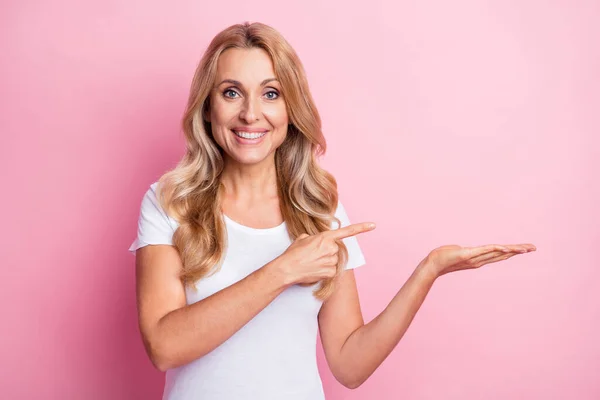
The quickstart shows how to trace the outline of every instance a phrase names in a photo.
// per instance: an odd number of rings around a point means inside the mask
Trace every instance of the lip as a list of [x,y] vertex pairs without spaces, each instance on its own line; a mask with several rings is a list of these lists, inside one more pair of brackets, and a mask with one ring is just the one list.
[[[268,134],[263,135],[257,139],[248,139],[240,137],[239,136],[235,134],[234,130],[232,129],[233,136],[236,142],[241,145],[245,145],[250,146],[259,145],[266,139],[264,138],[268,136]],[[268,131],[263,131],[261,132],[266,132],[268,133]],[[256,132],[258,131],[254,131],[252,132]]]
[[268,130],[269,129],[260,128],[256,128],[239,126],[231,128],[233,131],[254,133],[258,133],[267,132]]

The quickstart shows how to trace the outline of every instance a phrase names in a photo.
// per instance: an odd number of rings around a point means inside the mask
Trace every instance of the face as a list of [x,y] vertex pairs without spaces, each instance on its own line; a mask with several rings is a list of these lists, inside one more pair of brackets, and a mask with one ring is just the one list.
[[226,158],[242,164],[255,164],[274,159],[274,152],[286,138],[288,122],[288,116],[285,102],[282,95],[280,83],[276,80],[271,59],[267,52],[260,48],[244,49],[230,48],[221,54],[218,61],[215,85],[210,96],[210,107],[204,118],[211,123],[213,137],[223,150]]

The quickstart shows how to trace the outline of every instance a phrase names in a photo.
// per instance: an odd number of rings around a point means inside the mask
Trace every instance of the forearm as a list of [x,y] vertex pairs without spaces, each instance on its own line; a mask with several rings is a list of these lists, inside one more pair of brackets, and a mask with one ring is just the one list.
[[382,313],[375,318],[352,333],[342,347],[340,355],[342,360],[341,364],[346,370],[344,374],[349,382],[353,382],[353,386],[359,386],[374,372],[393,350],[405,333],[434,283],[435,277],[423,262],[416,269]]
[[202,300],[173,311],[163,317],[157,324],[155,340],[158,349],[155,363],[160,370],[164,370],[186,364],[210,352],[229,338],[240,329],[276,298],[287,286],[276,268],[270,263],[259,269],[241,280]]

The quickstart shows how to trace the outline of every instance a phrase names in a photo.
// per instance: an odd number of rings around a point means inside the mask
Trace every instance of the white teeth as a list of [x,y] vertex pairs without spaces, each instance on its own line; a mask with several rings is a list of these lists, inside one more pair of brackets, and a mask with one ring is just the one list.
[[256,139],[261,137],[265,135],[267,132],[254,133],[246,132],[242,132],[234,131],[235,134],[240,137],[248,139]]

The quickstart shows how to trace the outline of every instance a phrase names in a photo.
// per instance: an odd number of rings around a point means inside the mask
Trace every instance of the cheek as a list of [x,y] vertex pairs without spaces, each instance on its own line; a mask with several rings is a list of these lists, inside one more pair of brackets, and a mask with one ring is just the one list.
[[265,115],[274,126],[283,126],[288,124],[288,115],[286,107],[284,103],[283,105],[278,105],[268,109],[265,109],[264,112]]
[[216,101],[211,109],[211,116],[214,121],[218,123],[224,123],[230,119],[232,115],[235,115],[235,108],[230,105],[225,104],[222,102]]

